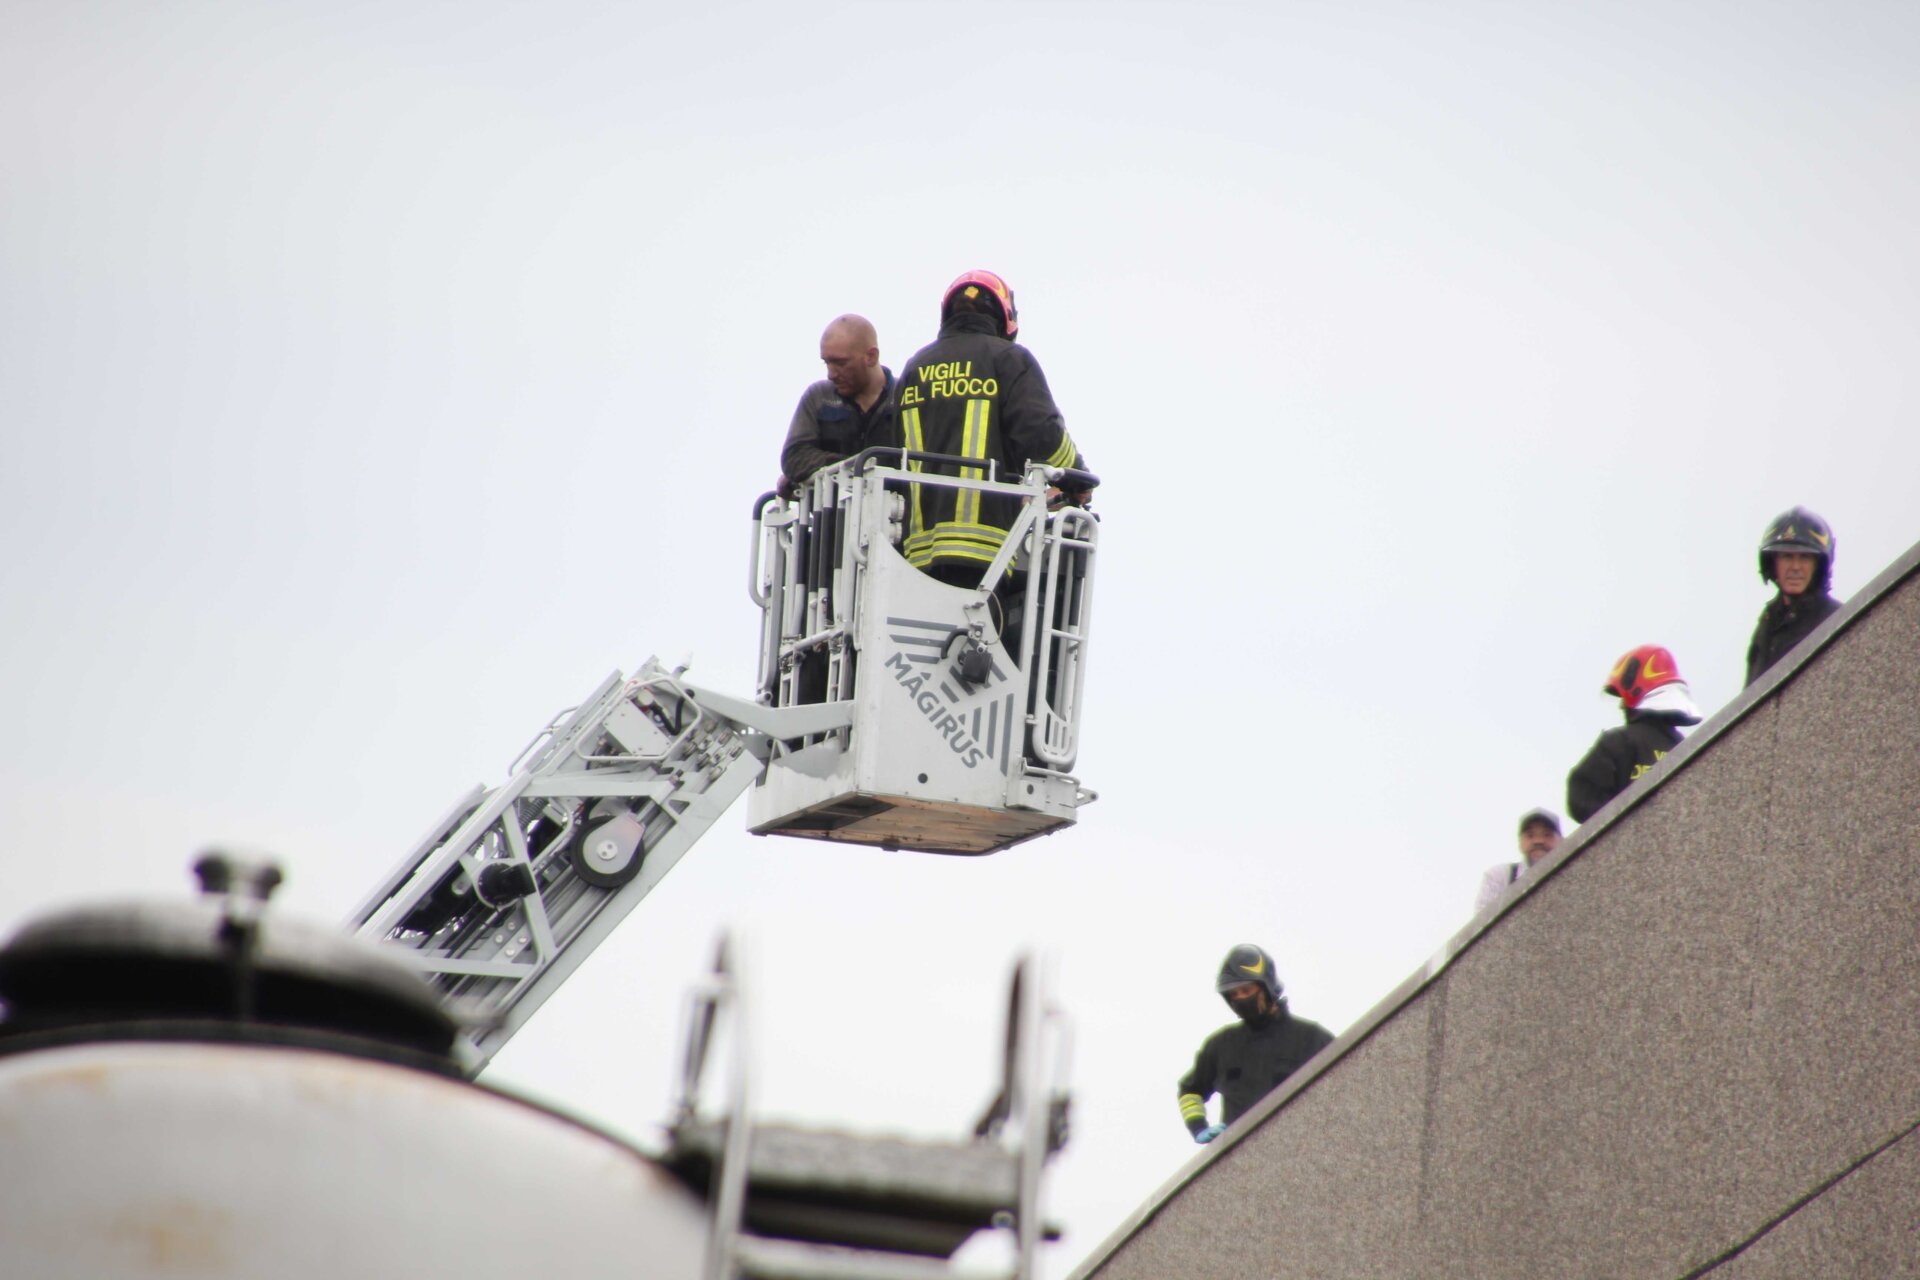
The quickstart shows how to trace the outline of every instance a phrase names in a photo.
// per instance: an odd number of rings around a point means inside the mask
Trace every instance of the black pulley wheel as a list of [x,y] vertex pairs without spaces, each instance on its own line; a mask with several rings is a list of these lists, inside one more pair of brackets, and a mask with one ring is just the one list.
[[636,814],[616,804],[601,800],[583,819],[568,849],[569,859],[580,878],[594,887],[616,888],[629,882],[639,873],[644,859],[642,844],[644,825]]

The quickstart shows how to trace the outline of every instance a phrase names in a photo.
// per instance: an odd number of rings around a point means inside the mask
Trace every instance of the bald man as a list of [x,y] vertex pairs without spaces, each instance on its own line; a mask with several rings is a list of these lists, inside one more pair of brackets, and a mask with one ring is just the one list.
[[873,445],[891,443],[894,434],[893,375],[880,363],[875,328],[865,317],[849,314],[832,319],[820,337],[820,356],[828,376],[807,389],[796,408],[781,454],[782,492],[812,476],[816,471]]

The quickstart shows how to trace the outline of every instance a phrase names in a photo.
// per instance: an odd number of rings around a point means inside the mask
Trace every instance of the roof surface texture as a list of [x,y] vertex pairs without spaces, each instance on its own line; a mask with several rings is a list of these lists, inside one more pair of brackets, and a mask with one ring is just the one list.
[[1920,553],[1916,546],[1766,676],[1564,843],[1560,851],[1324,1053],[1190,1163],[1074,1272],[1077,1280],[1255,1280],[1552,1277],[1767,1280],[1815,1275],[1920,1277]]

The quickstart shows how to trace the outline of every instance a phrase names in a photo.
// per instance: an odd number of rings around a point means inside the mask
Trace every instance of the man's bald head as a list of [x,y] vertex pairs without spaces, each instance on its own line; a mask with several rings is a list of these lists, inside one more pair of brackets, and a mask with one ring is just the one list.
[[820,356],[826,367],[828,379],[841,397],[854,402],[864,411],[871,408],[885,386],[885,376],[880,366],[876,330],[866,318],[854,314],[844,314],[832,320],[823,332],[820,342]]
[[863,350],[871,348],[877,352],[877,333],[872,323],[863,316],[851,313],[841,315],[830,321],[822,336],[823,342],[839,333],[858,348]]

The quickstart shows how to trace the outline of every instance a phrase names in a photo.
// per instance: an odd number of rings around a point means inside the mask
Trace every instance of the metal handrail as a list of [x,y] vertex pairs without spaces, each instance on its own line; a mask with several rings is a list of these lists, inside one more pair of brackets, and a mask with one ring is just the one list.
[[[904,471],[907,462],[928,462],[978,469],[982,464],[995,465],[995,460],[880,446],[868,448],[846,460],[855,473],[865,472],[871,462],[883,459],[898,458],[902,464],[899,469]],[[1076,483],[1076,491],[1089,490],[1100,486],[1100,478],[1093,473],[1077,468],[1059,468],[1047,467],[1047,471],[1050,481],[1066,480]],[[1029,463],[1029,466],[1045,464]]]

